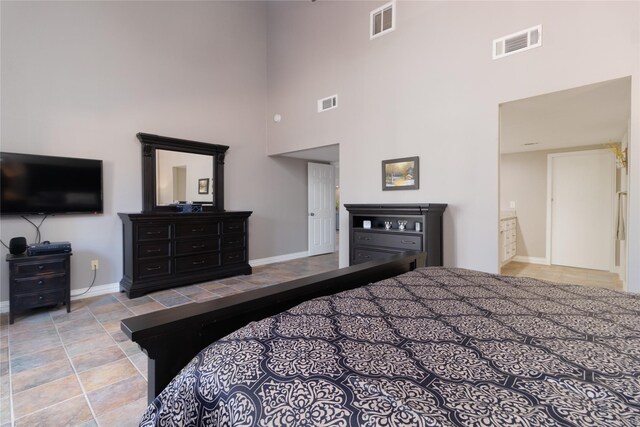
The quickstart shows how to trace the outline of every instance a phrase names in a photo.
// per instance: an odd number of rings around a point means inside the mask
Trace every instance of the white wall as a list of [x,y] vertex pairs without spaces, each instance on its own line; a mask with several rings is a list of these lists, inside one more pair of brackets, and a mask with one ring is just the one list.
[[[441,202],[450,204],[445,214],[444,264],[498,272],[498,120],[500,103],[626,76],[632,76],[632,128],[630,134],[630,152],[640,151],[640,85],[639,2],[398,2],[396,31],[374,40],[368,40],[369,12],[384,2],[271,2],[268,7],[268,116],[282,114],[281,123],[268,122],[268,153],[276,154],[340,142],[341,203],[366,203]],[[383,159],[420,155],[420,191],[381,192],[380,163]],[[543,47],[494,61],[491,57],[492,40],[538,24],[543,24]],[[630,290],[640,291],[640,206],[635,198],[630,205]],[[338,93],[339,108],[319,114],[315,110],[316,99]],[[347,213],[343,208],[341,218],[341,265],[347,264]],[[631,155],[630,176],[632,187],[640,182],[638,156]]]
[[[105,214],[96,216],[57,216],[48,218],[42,228],[44,239],[52,241],[67,240],[73,244],[72,271],[72,289],[87,287],[91,280],[90,259],[100,259],[100,267],[96,285],[119,282],[122,274],[122,231],[117,212],[139,212],[141,208],[141,149],[135,133],[143,132],[221,144],[230,146],[225,162],[225,206],[227,210],[254,210],[249,222],[250,258],[254,259],[298,252],[306,249],[306,163],[297,159],[271,159],[265,154],[266,54],[266,4],[261,2],[13,2],[1,1],[1,150],[6,151],[102,159],[104,163]],[[23,219],[2,217],[0,237],[7,243],[12,237],[25,236],[32,242],[36,233]],[[8,273],[4,260],[0,263],[2,284],[0,300],[8,300]],[[3,260],[7,252],[3,247],[1,254]]]

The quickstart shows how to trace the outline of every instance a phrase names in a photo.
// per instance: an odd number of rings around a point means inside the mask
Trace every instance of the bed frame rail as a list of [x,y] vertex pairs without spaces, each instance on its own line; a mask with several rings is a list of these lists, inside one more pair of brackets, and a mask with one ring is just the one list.
[[382,261],[373,261],[233,295],[205,302],[189,304],[121,320],[121,330],[146,353],[149,359],[148,366],[148,399],[150,403],[198,352],[214,341],[223,337],[252,321],[259,320],[279,313],[310,299],[354,288],[401,274],[425,265],[427,253],[399,254]]

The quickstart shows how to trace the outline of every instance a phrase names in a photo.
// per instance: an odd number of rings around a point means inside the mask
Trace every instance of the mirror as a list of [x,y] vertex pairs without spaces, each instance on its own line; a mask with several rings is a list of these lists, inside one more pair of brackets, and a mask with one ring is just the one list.
[[224,159],[228,146],[207,143],[160,136],[142,133],[136,134],[142,145],[143,207],[143,213],[177,211],[176,202],[190,202],[202,206],[202,211],[224,211]]
[[214,181],[212,172],[214,167],[215,158],[206,155],[163,150],[156,150],[156,195],[157,205],[164,206],[181,202],[192,202],[213,205],[213,198]]

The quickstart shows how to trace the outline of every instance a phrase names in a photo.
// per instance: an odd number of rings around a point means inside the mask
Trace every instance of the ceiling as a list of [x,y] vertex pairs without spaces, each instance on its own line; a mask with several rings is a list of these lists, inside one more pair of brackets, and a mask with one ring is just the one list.
[[302,159],[306,160],[328,162],[337,162],[339,159],[339,143],[331,145],[304,150],[297,151],[281,154],[283,156]]
[[609,81],[552,93],[505,103],[500,105],[500,153],[547,150],[603,144],[611,142],[619,142],[627,129],[630,116],[631,78],[627,77]]

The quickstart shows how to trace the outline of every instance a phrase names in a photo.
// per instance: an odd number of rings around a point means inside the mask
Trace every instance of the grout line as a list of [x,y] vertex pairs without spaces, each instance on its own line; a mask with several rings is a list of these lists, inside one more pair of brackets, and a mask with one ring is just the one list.
[[[12,379],[11,354],[11,335],[9,332],[9,323],[7,323],[7,344],[8,358],[7,362],[8,364],[9,386],[9,394],[10,416],[10,422],[12,427],[15,425],[15,418],[13,398],[13,384]],[[6,321],[9,322],[8,316]]]
[[[67,350],[67,346],[62,339],[56,323],[51,316],[51,318],[57,333],[62,345],[64,351],[67,357],[69,363],[75,375],[82,392],[82,394],[90,410],[94,420],[99,427],[100,425],[98,419],[94,410],[90,402],[86,391],[77,371]],[[90,310],[86,307],[81,307],[86,309],[93,315]]]

